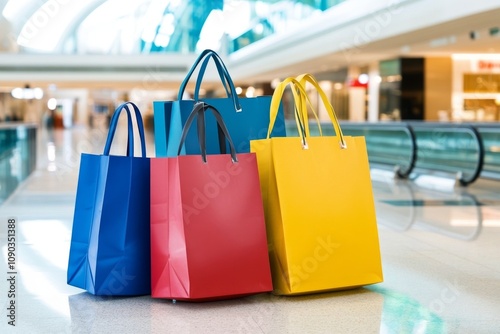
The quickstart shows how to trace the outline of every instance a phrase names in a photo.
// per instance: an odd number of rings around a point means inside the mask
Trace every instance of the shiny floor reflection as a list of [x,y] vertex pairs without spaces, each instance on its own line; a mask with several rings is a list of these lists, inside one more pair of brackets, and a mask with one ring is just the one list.
[[[100,153],[106,134],[101,130],[76,130],[41,134],[38,149],[38,169],[0,208],[0,235],[5,279],[0,280],[0,304],[3,310],[0,326],[0,333],[299,333],[500,333],[500,246],[499,240],[500,214],[500,182],[480,180],[467,188],[458,188],[446,179],[423,176],[411,181],[395,180],[390,173],[372,169],[372,177],[375,194],[385,281],[380,284],[353,290],[295,297],[281,297],[265,294],[225,301],[202,303],[174,303],[164,300],[152,299],[148,296],[127,298],[96,297],[66,285],[66,272],[80,152]],[[10,217],[16,219],[17,250],[16,327],[7,325],[8,290],[7,271],[7,221]],[[148,136],[148,155],[153,156],[152,139]],[[123,145],[114,145],[115,152],[125,151]]]

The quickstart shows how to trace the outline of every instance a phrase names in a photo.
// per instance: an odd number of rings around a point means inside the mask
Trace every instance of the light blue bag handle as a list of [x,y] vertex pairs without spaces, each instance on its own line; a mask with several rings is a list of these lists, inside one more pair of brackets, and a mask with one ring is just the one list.
[[214,62],[217,68],[218,73],[227,96],[230,97],[234,93],[231,89],[229,82],[225,82],[227,81],[226,77],[230,77],[228,72],[226,68],[222,66],[220,62],[216,60],[213,56],[206,56],[203,61],[200,67],[199,73],[197,78],[194,93],[194,100],[197,101],[199,100],[199,90],[200,90],[204,74],[205,74],[206,68],[210,59],[214,59]]
[[[220,57],[214,50],[206,49],[200,54],[193,64],[190,70],[181,84],[178,94],[178,100],[181,100],[188,82],[197,67],[203,59],[206,63],[211,58],[213,58],[218,70],[219,75],[228,95],[230,94],[226,84],[227,77],[230,79],[229,75],[226,68],[221,65],[219,61]],[[203,76],[206,66],[206,65],[200,70],[199,75]],[[196,89],[199,90],[199,87]]]
[[109,155],[111,146],[118,122],[121,111],[125,109],[127,113],[128,125],[128,143],[127,156],[134,156],[134,138],[131,114],[129,107],[130,104],[134,110],[137,122],[138,130],[140,138],[141,148],[141,154],[144,159],[146,156],[144,128],[142,117],[138,107],[134,103],[130,102],[125,102],[116,108],[111,120],[108,134],[105,146],[103,155]]
[[215,63],[228,97],[232,99],[236,111],[238,112],[242,110],[239,101],[233,82],[225,65],[219,55],[215,51],[207,49],[201,53],[192,66],[190,70],[181,84],[178,95],[178,100],[182,100],[182,97],[186,87],[192,75],[199,64],[203,60],[205,60],[202,65],[199,72],[198,77],[197,84],[195,90],[195,100],[196,102],[199,94],[199,90],[204,73],[209,59],[212,58]]

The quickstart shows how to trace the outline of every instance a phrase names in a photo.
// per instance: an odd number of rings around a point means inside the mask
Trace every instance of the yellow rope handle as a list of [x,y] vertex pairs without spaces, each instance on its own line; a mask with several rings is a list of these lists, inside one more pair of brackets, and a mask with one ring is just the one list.
[[[271,100],[270,111],[270,121],[267,136],[269,138],[279,111],[279,107],[282,99],[283,94],[287,86],[290,85],[294,100],[295,115],[295,119],[299,135],[302,139],[304,147],[307,147],[306,136],[305,130],[303,111],[298,109],[307,103],[311,104],[305,90],[294,77],[288,77],[281,82],[275,89]],[[305,121],[307,121],[307,110]]]
[[[315,118],[317,126],[319,131],[319,135],[322,136],[323,135],[321,126],[318,114],[314,108],[308,97],[307,92],[307,87],[306,82],[302,82],[298,81],[306,93],[306,95],[300,95],[300,100],[295,100],[297,104],[299,104],[298,110],[300,111],[300,115],[302,122],[304,126],[305,133],[307,137],[310,137],[310,133],[308,116],[308,112],[307,105],[310,107]],[[298,76],[295,80],[299,80]]]
[[[278,84],[273,93],[270,106],[270,121],[268,129],[267,138],[270,138],[270,135],[274,126],[275,121],[277,117],[283,94],[287,86],[289,83],[292,87],[298,84],[294,77],[289,77],[284,80]],[[292,92],[294,95],[294,100],[297,93],[297,91],[292,88]],[[297,106],[294,107],[297,108]]]
[[[296,77],[296,81],[298,81],[303,88],[306,84],[308,82],[314,86],[319,94],[326,109],[328,113],[334,127],[336,135],[340,137],[340,146],[343,148],[347,148],[347,145],[344,139],[344,137],[333,107],[329,101],[325,93],[316,80],[312,75],[308,73],[304,73]],[[303,121],[306,125],[308,122],[307,113],[302,110],[303,114],[302,115]],[[305,104],[304,100],[300,102],[302,106]]]

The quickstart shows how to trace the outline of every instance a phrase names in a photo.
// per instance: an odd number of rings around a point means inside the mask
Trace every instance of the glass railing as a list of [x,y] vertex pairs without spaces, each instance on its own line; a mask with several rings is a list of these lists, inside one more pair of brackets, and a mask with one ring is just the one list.
[[12,124],[2,123],[0,126],[0,206],[19,185],[22,181],[26,179],[36,167],[36,139],[37,129],[36,125],[22,124]]
[[[465,186],[472,183],[479,177],[494,179],[500,179],[500,124],[464,124],[424,122],[372,123],[365,123],[341,122],[344,135],[365,136],[370,164],[392,169],[399,178],[408,178],[413,173],[441,173],[453,176],[460,185]],[[322,124],[323,133],[331,136],[334,132],[331,124]],[[290,135],[296,135],[295,123],[290,122],[287,131]],[[311,123],[311,135],[318,135],[315,125]]]
[[483,167],[484,157],[484,150],[482,140],[478,132],[473,126],[466,124],[440,123],[415,122],[410,124],[415,133],[417,150],[416,168],[453,174],[455,175],[460,184],[465,185],[472,183],[479,177]]

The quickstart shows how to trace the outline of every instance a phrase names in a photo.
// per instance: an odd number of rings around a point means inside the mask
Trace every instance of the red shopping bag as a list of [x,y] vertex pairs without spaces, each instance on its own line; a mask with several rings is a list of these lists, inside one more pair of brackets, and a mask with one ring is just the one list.
[[[218,111],[205,103],[201,102],[196,104],[185,125],[179,147],[180,151],[188,129],[197,115],[198,121],[198,133],[201,155],[188,155],[166,158],[151,158],[151,237],[152,297],[169,299],[198,301],[227,298],[270,291],[272,286],[263,207],[256,158],[253,153],[236,154],[225,125]],[[211,110],[221,127],[231,147],[231,154],[206,155],[204,117],[205,110]]]

